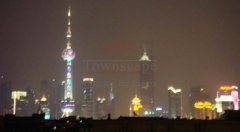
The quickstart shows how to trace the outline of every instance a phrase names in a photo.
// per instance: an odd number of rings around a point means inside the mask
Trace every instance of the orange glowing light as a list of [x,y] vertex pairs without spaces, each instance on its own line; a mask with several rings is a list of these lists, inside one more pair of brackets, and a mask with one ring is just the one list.
[[230,86],[222,86],[221,85],[220,90],[227,91],[234,89]]

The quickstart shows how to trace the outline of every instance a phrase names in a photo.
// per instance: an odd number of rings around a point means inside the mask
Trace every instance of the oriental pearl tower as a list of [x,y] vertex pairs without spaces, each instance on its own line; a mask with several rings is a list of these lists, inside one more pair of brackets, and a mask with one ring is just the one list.
[[66,40],[67,40],[66,44],[66,48],[63,50],[62,55],[63,60],[67,62],[66,77],[65,83],[64,96],[63,100],[61,102],[62,117],[67,117],[72,115],[73,114],[75,105],[73,97],[72,79],[72,62],[75,57],[75,53],[71,47],[71,23],[70,19],[71,15],[71,9],[69,5],[68,12],[68,21],[67,25]]

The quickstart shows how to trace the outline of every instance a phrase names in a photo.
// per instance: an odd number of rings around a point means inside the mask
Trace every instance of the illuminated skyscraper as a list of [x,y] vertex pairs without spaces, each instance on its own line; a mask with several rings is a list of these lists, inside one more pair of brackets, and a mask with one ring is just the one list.
[[82,117],[89,118],[93,117],[93,100],[94,102],[93,97],[93,83],[94,79],[92,78],[83,78],[83,97],[81,105],[81,109],[80,116]]
[[17,116],[30,116],[34,113],[36,112],[36,108],[34,103],[35,99],[34,91],[28,87],[26,90],[27,91],[12,91],[11,96],[12,101],[13,99],[13,114]]
[[26,101],[27,92],[25,91],[12,91],[11,97],[13,100],[13,114],[15,115],[26,116],[26,112],[27,100]]
[[194,115],[195,119],[212,119],[213,117],[213,113],[212,109],[213,111],[213,106],[211,102],[209,101],[198,101],[200,102],[195,102],[194,107],[195,108],[194,111]]
[[[140,95],[141,100],[142,98],[142,103],[144,107],[143,109],[145,114],[145,112],[149,113],[153,113],[154,109],[154,88],[153,77],[154,79],[153,72],[153,62],[149,57],[147,53],[146,48],[144,48],[144,51],[142,56],[139,61],[140,61]],[[150,115],[145,115],[148,116]]]
[[182,90],[180,89],[175,89],[175,88],[171,86],[169,87],[168,88],[168,92],[169,108],[169,118],[173,118],[182,117]]
[[74,110],[75,105],[73,97],[72,79],[72,61],[75,57],[75,53],[71,47],[71,20],[70,22],[71,12],[70,7],[69,5],[68,14],[68,17],[67,32],[66,34],[67,42],[66,46],[68,46],[63,50],[62,55],[63,60],[67,62],[67,67],[66,80],[64,94],[64,98],[61,103],[62,115],[62,117],[66,117],[71,116]]
[[199,102],[203,102],[211,100],[210,99],[210,97],[207,91],[207,90],[202,87],[192,87],[190,90],[189,99],[189,103],[191,112],[189,116],[191,117],[189,118],[198,118],[198,115],[195,115],[196,112],[195,103]]
[[[50,110],[50,115],[51,119],[57,119],[57,112],[58,114],[57,110],[59,106],[59,102],[60,102],[62,101],[58,101],[57,94],[57,93],[61,91],[62,93],[63,95],[63,93],[57,85],[57,81],[53,78],[54,79],[50,79],[42,80],[41,83],[41,91],[43,96],[44,94],[44,96],[47,100],[48,108],[50,108],[51,112]],[[45,102],[44,104],[46,104]],[[63,99],[63,96],[62,97]]]
[[110,91],[108,99],[108,114],[112,115],[110,116],[114,118],[115,116],[115,109],[114,111],[115,105],[115,95],[114,97],[112,82],[110,85]]
[[49,108],[49,104],[47,99],[44,95],[40,100],[39,104],[40,102],[40,111],[41,113],[39,114],[44,113],[45,114],[44,119],[48,120],[49,118],[50,120],[51,115],[50,117],[50,113],[51,109]]
[[221,86],[218,92],[217,91],[217,96],[215,100],[216,102],[216,106],[217,112],[219,115],[223,114],[225,110],[239,110],[239,104],[238,87],[236,86]]

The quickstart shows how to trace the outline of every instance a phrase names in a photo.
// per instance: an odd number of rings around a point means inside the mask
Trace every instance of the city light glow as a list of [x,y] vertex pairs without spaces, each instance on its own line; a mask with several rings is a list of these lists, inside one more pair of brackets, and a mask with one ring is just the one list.
[[239,99],[238,90],[237,92],[238,88],[239,87],[232,85],[234,86],[222,86],[220,87],[220,91],[217,92],[217,97],[215,98],[216,104],[216,108],[218,113],[220,113],[224,112],[224,110],[228,109],[239,110]]
[[234,85],[230,86],[220,86],[220,90],[225,91],[235,90],[233,89],[237,90],[238,88],[238,87]]
[[144,51],[143,55],[140,59],[140,61],[151,61],[148,56],[146,51]]
[[194,105],[195,108],[198,109],[212,109],[212,105],[211,102],[207,101],[201,102],[203,101],[198,101],[200,102],[195,102]]
[[175,88],[171,86],[167,88],[169,89],[168,90],[173,92],[174,93],[178,93],[182,91],[181,89],[175,89]]
[[158,111],[162,111],[162,108],[160,107],[156,107],[156,109],[154,110]]
[[11,96],[11,97],[13,100],[13,113],[15,116],[16,112],[17,100],[18,100],[22,97],[26,97],[27,96],[27,92],[25,91],[12,91]]
[[94,79],[92,78],[83,78],[83,81],[92,81],[93,83]]
[[40,101],[45,102],[47,101],[47,98],[44,96],[43,96]]

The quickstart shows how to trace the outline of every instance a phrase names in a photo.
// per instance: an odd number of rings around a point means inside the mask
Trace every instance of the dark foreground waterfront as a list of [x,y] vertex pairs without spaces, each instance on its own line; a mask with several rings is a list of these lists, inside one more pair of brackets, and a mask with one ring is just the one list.
[[0,117],[0,131],[15,132],[50,132],[54,131],[75,132],[134,132],[178,132],[227,132],[225,131],[232,132],[240,132],[240,120],[238,120],[238,115],[228,115],[226,119],[222,120],[196,120],[178,119],[172,120],[170,119],[160,118],[128,117],[121,117],[115,120],[108,119],[104,120],[98,120],[86,119],[82,118],[76,119],[76,117],[70,117],[58,120],[44,120],[43,115],[34,115],[31,117],[16,117],[11,115],[7,115],[4,117]]

